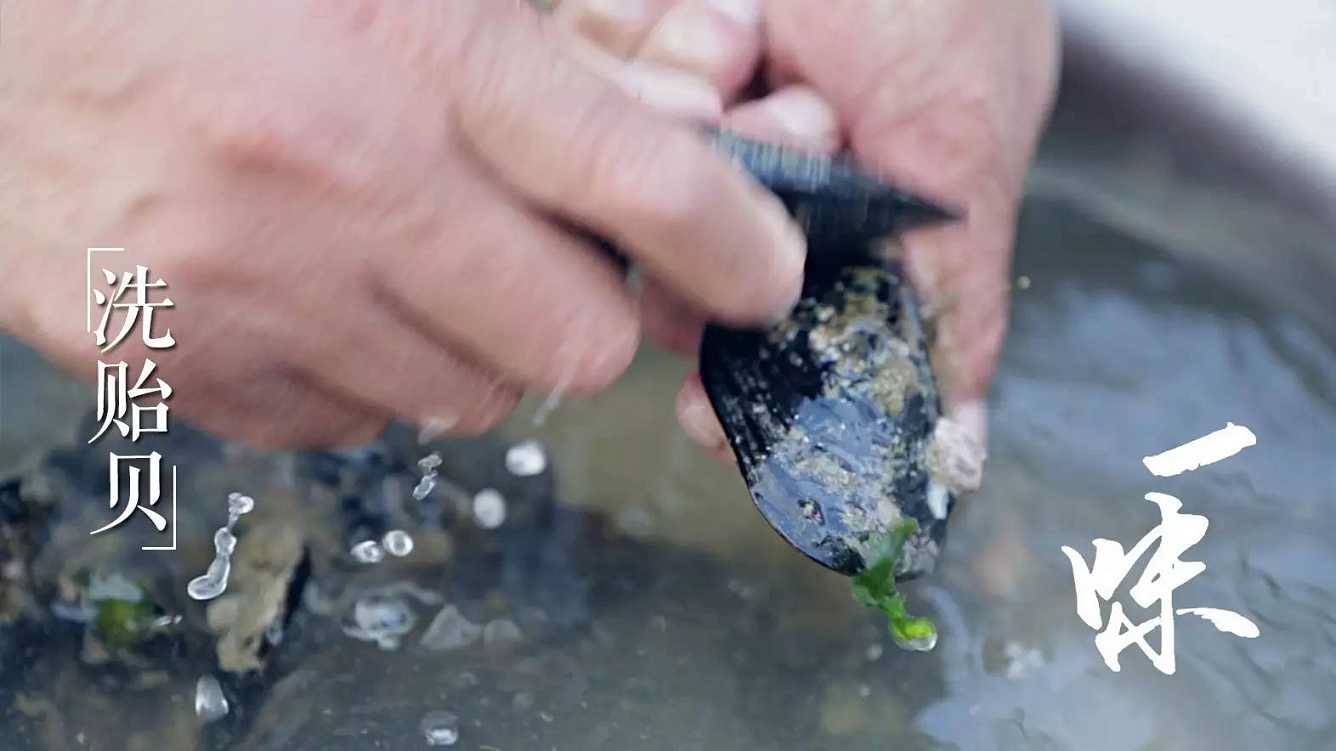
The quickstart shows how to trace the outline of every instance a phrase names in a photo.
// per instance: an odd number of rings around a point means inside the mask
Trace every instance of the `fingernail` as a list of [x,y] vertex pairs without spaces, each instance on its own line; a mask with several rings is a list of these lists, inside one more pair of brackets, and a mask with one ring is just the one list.
[[441,415],[425,419],[419,428],[418,439],[419,444],[424,444],[436,439],[455,427],[459,421],[457,417]]
[[760,0],[707,0],[707,4],[717,12],[742,25],[751,26],[759,23],[762,11]]
[[631,96],[653,108],[676,117],[714,122],[721,118],[723,107],[722,98],[718,90],[698,77],[671,70],[637,64],[626,66],[620,78],[621,83]]
[[606,21],[630,25],[643,23],[651,17],[651,12],[648,4],[642,0],[581,0],[580,9],[586,14]]
[[831,142],[838,140],[838,125],[836,113],[819,95],[804,87],[794,87],[778,93],[769,98],[764,105],[782,128],[787,131],[797,145],[822,151],[832,150],[839,144]]
[[680,6],[680,10],[670,12],[661,19],[639,53],[639,57],[663,62],[677,68],[700,71],[709,71],[719,67],[719,60],[728,58],[731,40],[717,19],[686,6]]
[[679,413],[679,419],[684,431],[693,440],[708,449],[716,450],[727,445],[727,438],[712,408],[704,396],[693,395],[684,398]]

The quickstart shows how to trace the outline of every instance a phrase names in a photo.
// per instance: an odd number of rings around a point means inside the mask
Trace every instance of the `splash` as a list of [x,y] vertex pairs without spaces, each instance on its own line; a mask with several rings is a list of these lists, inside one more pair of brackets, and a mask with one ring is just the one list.
[[252,511],[255,503],[253,498],[234,491],[228,495],[228,520],[225,526],[219,528],[214,536],[215,557],[204,574],[191,580],[187,587],[188,596],[196,600],[211,600],[223,594],[226,589],[231,568],[230,560],[237,541],[232,531],[240,517]]
[[527,477],[539,475],[547,468],[547,458],[542,446],[538,441],[530,439],[523,441],[512,446],[507,450],[505,457],[505,465],[508,471],[513,475],[521,477]]

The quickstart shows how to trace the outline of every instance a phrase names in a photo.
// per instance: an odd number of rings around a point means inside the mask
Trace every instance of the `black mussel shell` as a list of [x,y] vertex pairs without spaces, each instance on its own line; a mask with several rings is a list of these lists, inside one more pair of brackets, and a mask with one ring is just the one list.
[[713,134],[714,146],[782,200],[813,243],[817,253],[863,255],[869,243],[884,239],[889,234],[956,218],[956,213],[888,185],[865,173],[847,158],[815,155],[779,145],[744,139],[726,131]]
[[782,197],[796,217],[806,217],[809,251],[802,298],[789,318],[766,330],[740,330],[708,325],[700,352],[701,377],[759,511],[789,543],[828,568],[852,575],[875,563],[889,534],[909,517],[918,527],[897,562],[896,575],[903,578],[931,571],[944,539],[947,513],[955,501],[931,471],[932,438],[940,415],[940,402],[929,360],[927,342],[916,299],[898,267],[882,259],[874,248],[888,233],[951,214],[885,186],[847,164],[741,141],[739,162]]

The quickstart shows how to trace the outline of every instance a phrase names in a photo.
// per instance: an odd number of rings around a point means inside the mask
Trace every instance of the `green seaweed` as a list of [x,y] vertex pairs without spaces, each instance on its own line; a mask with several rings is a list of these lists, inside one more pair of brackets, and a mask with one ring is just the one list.
[[128,650],[136,647],[156,635],[162,630],[164,611],[148,597],[146,586],[116,572],[82,571],[73,576],[73,581],[81,587],[81,603],[83,608],[93,610],[94,617],[90,625],[93,633],[106,647],[118,650]]
[[865,606],[881,610],[887,617],[889,631],[895,643],[904,650],[929,651],[935,646],[937,638],[936,626],[929,618],[910,616],[907,611],[905,598],[896,588],[895,571],[906,541],[919,529],[915,520],[907,518],[892,531],[883,542],[880,553],[875,562],[861,573],[853,577],[852,588],[854,598]]
[[95,632],[105,645],[115,648],[126,649],[136,646],[154,634],[154,618],[158,615],[154,606],[145,600],[134,602],[122,599],[106,599],[96,602],[97,615],[94,624]]

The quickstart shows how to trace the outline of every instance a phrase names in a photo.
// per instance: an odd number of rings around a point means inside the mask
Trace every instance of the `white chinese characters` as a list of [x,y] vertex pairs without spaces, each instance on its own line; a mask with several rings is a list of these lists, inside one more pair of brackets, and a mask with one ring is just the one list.
[[[89,248],[87,254],[87,298],[90,304],[87,319],[88,330],[103,355],[113,350],[138,328],[142,345],[149,350],[167,350],[176,344],[170,328],[155,334],[155,312],[171,309],[176,304],[163,293],[167,285],[163,279],[153,279],[147,267],[139,265],[119,275],[108,269],[100,269],[106,290],[94,286],[93,255],[102,252],[124,253],[124,248]],[[157,374],[157,363],[146,356],[138,369],[123,360],[111,364],[98,360],[97,389],[97,431],[87,443],[95,443],[113,429],[122,437],[135,444],[144,433],[166,433],[169,426],[169,400],[174,389]],[[145,518],[159,535],[171,530],[171,545],[145,546],[144,550],[176,550],[175,510],[176,472],[172,466],[168,483],[159,451],[124,455],[109,451],[109,506],[115,517],[89,534],[96,535],[116,529],[136,518]],[[157,507],[167,491],[170,495],[170,517]],[[94,326],[93,305],[101,311]]]
[[[1128,646],[1137,645],[1157,669],[1168,675],[1176,672],[1174,615],[1196,615],[1213,624],[1220,631],[1246,638],[1255,638],[1261,633],[1253,622],[1233,611],[1204,607],[1174,608],[1174,591],[1207,569],[1203,562],[1182,560],[1188,550],[1202,540],[1210,523],[1205,516],[1183,513],[1181,500],[1165,493],[1150,492],[1144,498],[1158,506],[1162,520],[1127,552],[1119,542],[1101,538],[1093,541],[1095,552],[1093,565],[1088,565],[1080,553],[1068,546],[1061,547],[1072,565],[1078,616],[1097,633],[1095,645],[1111,671],[1121,671],[1119,656]],[[1158,456],[1170,455],[1188,471],[1221,460],[1256,442],[1250,430],[1229,424],[1226,429],[1239,434],[1237,448],[1222,450],[1212,441],[1196,440]],[[1119,602],[1113,601],[1106,620],[1101,605],[1114,599],[1115,591],[1155,545],[1139,578],[1128,592],[1134,602],[1143,609],[1158,605],[1158,614],[1137,625],[1130,620]],[[1151,645],[1148,636],[1158,629],[1160,645],[1158,653]],[[1147,457],[1147,467],[1151,467],[1157,457]]]

